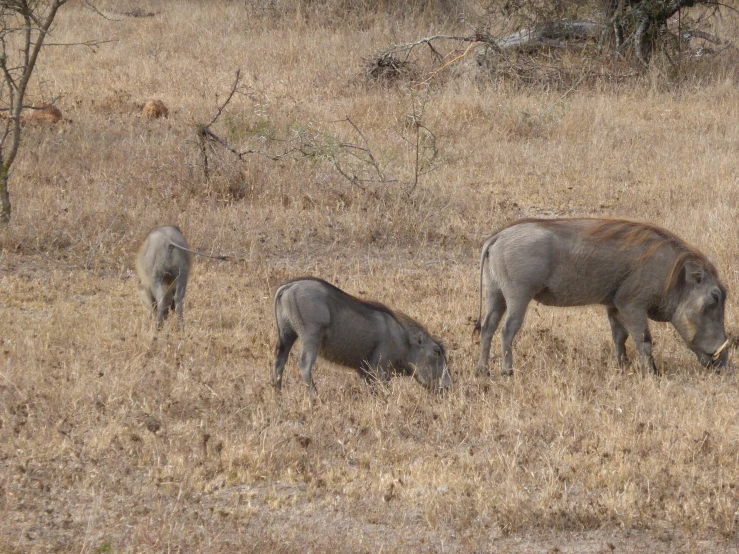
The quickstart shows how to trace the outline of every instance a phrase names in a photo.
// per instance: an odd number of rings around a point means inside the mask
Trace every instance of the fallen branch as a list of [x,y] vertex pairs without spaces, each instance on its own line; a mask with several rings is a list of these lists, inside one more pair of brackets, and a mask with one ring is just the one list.
[[110,18],[106,16],[89,0],[85,0],[84,3],[87,8],[91,10],[97,15],[101,17],[106,20],[113,22],[121,22],[122,20]]
[[60,46],[81,46],[89,48],[93,53],[97,53],[97,48],[101,45],[109,43],[117,42],[117,39],[111,39],[107,40],[90,40],[81,42],[69,43],[45,43],[43,47]]
[[432,42],[436,40],[452,40],[460,42],[472,42],[480,40],[475,36],[468,37],[452,35],[435,35],[430,37],[426,37],[410,43],[409,43],[395,45],[382,52],[385,54],[391,54],[406,53],[406,61],[415,47],[425,44],[429,46],[433,53],[441,59],[442,57],[434,47],[433,48]]

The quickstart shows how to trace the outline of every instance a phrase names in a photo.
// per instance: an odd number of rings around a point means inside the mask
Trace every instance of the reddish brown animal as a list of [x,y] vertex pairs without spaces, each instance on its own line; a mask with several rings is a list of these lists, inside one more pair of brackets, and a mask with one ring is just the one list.
[[[704,365],[725,365],[728,355],[724,321],[726,291],[713,264],[700,252],[672,233],[655,225],[627,220],[584,218],[569,219],[529,219],[516,222],[494,234],[483,246],[480,267],[480,293],[481,353],[477,370],[486,371],[492,337],[506,310],[508,314],[502,329],[503,374],[512,374],[512,342],[522,324],[528,304],[532,299],[549,306],[606,305],[619,365],[626,362],[625,342],[630,335],[640,355],[643,366],[656,370],[652,355],[652,341],[647,319],[671,323]],[[481,322],[483,282],[486,288],[487,312],[485,319]]]

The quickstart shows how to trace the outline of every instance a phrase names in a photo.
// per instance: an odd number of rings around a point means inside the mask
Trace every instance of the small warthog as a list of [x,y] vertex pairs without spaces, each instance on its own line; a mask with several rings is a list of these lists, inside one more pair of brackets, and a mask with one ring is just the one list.
[[183,313],[183,304],[191,263],[190,253],[208,257],[225,260],[228,256],[214,256],[191,250],[178,227],[174,226],[161,226],[151,230],[138,252],[136,260],[136,269],[139,280],[139,290],[146,305],[153,308],[157,318],[157,326],[161,327],[165,318],[171,310],[176,311],[179,327],[184,326]]
[[311,371],[318,355],[327,360],[354,369],[368,381],[378,380],[387,382],[391,373],[414,376],[417,381],[429,389],[436,391],[447,389],[452,385],[443,346],[428,333],[421,325],[405,314],[393,311],[380,303],[361,300],[352,296],[323,280],[311,277],[290,280],[277,289],[274,305],[278,336],[272,379],[273,385],[279,390],[281,386],[283,370],[290,351],[297,338],[301,338],[302,348],[299,365],[304,382],[310,389],[311,394],[316,393]]
[[571,219],[528,219],[515,222],[499,231],[484,243],[480,265],[480,316],[476,328],[480,330],[483,281],[486,289],[487,313],[481,326],[481,353],[477,370],[486,371],[492,337],[504,313],[509,311],[502,329],[503,374],[512,374],[512,342],[522,324],[527,306],[532,299],[549,306],[574,306],[598,304],[606,305],[618,362],[622,366],[626,360],[625,342],[628,336],[632,337],[644,367],[657,371],[652,356],[652,342],[647,319],[672,323],[688,346],[705,366],[724,366],[728,356],[724,319],[726,293],[715,268],[704,255],[667,230],[651,224],[614,219],[575,218]]

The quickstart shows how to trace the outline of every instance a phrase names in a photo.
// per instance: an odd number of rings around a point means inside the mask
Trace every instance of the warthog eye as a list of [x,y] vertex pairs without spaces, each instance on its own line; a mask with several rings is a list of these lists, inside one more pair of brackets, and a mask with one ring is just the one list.
[[721,292],[717,287],[711,291],[710,296],[706,301],[705,307],[710,308],[719,304],[722,298]]

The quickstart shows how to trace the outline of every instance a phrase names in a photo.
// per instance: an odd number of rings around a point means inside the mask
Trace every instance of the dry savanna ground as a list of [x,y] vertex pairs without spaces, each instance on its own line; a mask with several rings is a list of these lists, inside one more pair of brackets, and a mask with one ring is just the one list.
[[[53,42],[112,39],[97,49],[53,46],[44,50],[30,91],[31,103],[55,100],[65,119],[57,124],[29,124],[11,182],[14,217],[0,235],[0,552],[551,552],[727,552],[739,550],[739,378],[734,368],[718,373],[702,369],[669,325],[652,324],[659,377],[616,368],[606,316],[600,308],[552,309],[532,304],[515,346],[517,374],[476,376],[478,346],[471,336],[477,312],[478,249],[493,229],[522,216],[629,216],[664,225],[698,247],[714,260],[731,294],[725,319],[731,337],[738,336],[739,97],[735,54],[726,50],[721,60],[685,62],[682,79],[660,61],[647,73],[609,65],[576,86],[554,80],[529,86],[481,72],[470,58],[460,60],[435,76],[429,88],[365,80],[365,58],[385,46],[457,27],[437,14],[346,12],[306,1],[297,7],[274,2],[96,2],[105,19],[75,0],[60,11]],[[351,293],[380,300],[419,319],[446,344],[455,385],[445,398],[429,394],[410,379],[397,378],[385,389],[372,390],[350,371],[319,362],[314,370],[320,398],[311,405],[291,355],[281,396],[268,385],[275,337],[272,297],[280,281],[306,274],[321,276]],[[177,223],[195,248],[236,255],[232,263],[196,259],[185,304],[186,329],[180,333],[170,320],[159,333],[137,296],[132,255],[150,227]],[[279,160],[248,153],[242,161],[214,145],[206,180],[196,129],[214,117],[240,68],[243,85],[211,130],[232,145],[278,153],[302,146]],[[168,118],[146,119],[140,109],[154,97],[169,107]],[[415,187],[415,115],[426,128],[419,128],[420,177]],[[362,151],[345,144],[370,149],[385,183]]]

